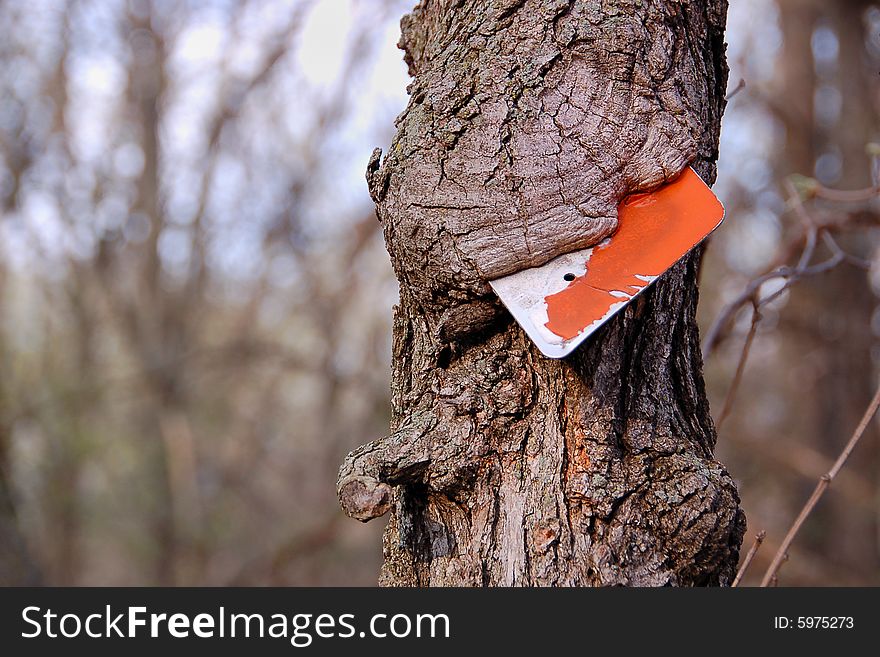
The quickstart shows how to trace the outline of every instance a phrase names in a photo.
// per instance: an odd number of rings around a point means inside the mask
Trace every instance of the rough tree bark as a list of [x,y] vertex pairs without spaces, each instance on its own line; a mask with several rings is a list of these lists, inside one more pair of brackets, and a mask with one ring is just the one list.
[[392,510],[385,536],[381,584],[393,585],[725,585],[732,579],[745,523],[734,482],[712,455],[716,438],[703,387],[695,314],[699,254],[689,255],[571,357],[559,362],[542,357],[493,296],[485,281],[594,243],[615,229],[617,203],[628,192],[649,189],[678,174],[689,161],[708,182],[713,180],[727,71],[722,40],[727,6],[723,0],[472,1],[424,0],[402,22],[402,45],[412,78],[409,108],[397,119],[398,132],[384,161],[376,151],[366,173],[401,290],[394,321],[391,435],[350,453],[341,469],[338,490],[344,511],[363,522]]

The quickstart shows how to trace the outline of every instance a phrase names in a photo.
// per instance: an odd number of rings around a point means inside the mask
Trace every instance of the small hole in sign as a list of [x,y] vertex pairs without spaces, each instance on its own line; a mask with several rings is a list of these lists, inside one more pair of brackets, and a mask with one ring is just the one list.
[[566,273],[563,277],[565,281],[569,282],[574,281],[576,277],[575,274],[571,273]]

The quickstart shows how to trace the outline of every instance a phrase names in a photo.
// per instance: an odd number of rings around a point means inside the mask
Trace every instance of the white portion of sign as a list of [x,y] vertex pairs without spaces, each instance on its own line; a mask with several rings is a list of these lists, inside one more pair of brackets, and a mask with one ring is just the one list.
[[[571,353],[598,328],[658,277],[652,276],[635,275],[646,284],[635,291],[610,291],[622,301],[612,304],[604,315],[587,326],[573,338],[566,340],[545,327],[548,321],[546,298],[563,290],[574,280],[585,274],[593,248],[588,248],[560,256],[540,267],[531,268],[488,282],[516,320],[544,355],[553,358],[563,358]],[[598,246],[605,246],[605,241]]]
[[[592,332],[589,328],[568,342],[545,327],[548,321],[546,298],[565,289],[571,281],[584,275],[593,249],[589,248],[560,256],[540,267],[530,268],[489,282],[493,289],[516,320],[538,347],[544,355],[554,358],[561,358],[567,355],[577,347],[585,336]],[[609,316],[617,309],[613,308],[609,312]]]

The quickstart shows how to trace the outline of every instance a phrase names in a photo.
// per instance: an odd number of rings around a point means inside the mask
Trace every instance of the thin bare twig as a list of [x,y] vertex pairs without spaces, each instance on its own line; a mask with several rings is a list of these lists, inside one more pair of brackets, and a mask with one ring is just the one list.
[[795,520],[782,542],[764,576],[761,586],[765,587],[775,580],[779,569],[787,555],[788,549],[802,526],[832,481],[837,475],[858,443],[875,414],[880,406],[880,385],[857,427],[830,470],[820,478],[812,494]]
[[736,575],[731,587],[737,587],[751,564],[758,550],[766,537],[766,531],[762,530],[757,534],[751,547],[745,557],[743,562]]
[[880,187],[871,187],[862,189],[850,190],[839,190],[817,185],[815,191],[816,196],[827,200],[846,203],[859,203],[871,200],[880,194]]
[[[769,586],[774,588],[778,586],[778,572],[775,572],[770,579]],[[789,554],[785,552],[782,556],[780,560],[780,565],[788,561],[789,559]],[[762,583],[762,587],[766,587],[767,585]]]
[[872,266],[871,261],[846,252],[840,247],[832,235],[828,231],[823,231],[822,236],[823,240],[831,252],[842,261],[844,261],[856,267],[869,271]]
[[[804,228],[793,243],[803,245],[796,265],[781,265],[751,280],[741,294],[723,308],[709,329],[703,344],[703,358],[707,358],[723,340],[727,330],[741,308],[750,302],[759,309],[775,300],[803,278],[825,273],[844,263],[864,269],[870,269],[870,262],[844,251],[833,238],[832,231],[843,229],[853,222],[852,216],[837,222],[819,222],[805,209],[803,196],[789,179],[786,184],[788,195],[787,207],[795,213]],[[844,191],[826,188],[815,182],[809,190],[811,197],[840,202],[864,201],[877,196],[877,188]],[[831,253],[830,257],[823,261],[810,265],[820,236]],[[779,279],[783,281],[777,290],[765,297],[760,296],[763,284]]]
[[[834,458],[827,458],[815,448],[782,438],[770,441],[759,438],[745,438],[737,432],[731,432],[725,437],[729,441],[735,443],[736,449],[746,451],[758,460],[770,462],[782,468],[786,476],[796,476],[799,480],[814,482],[829,469],[834,462]],[[852,506],[871,512],[876,510],[874,485],[868,479],[851,470],[847,472],[835,481],[835,494]]]
[[733,380],[728,390],[722,410],[716,423],[716,431],[720,431],[722,425],[732,409],[745,367],[761,316],[757,303],[753,301],[753,307],[750,328],[743,346]]
[[741,78],[734,89],[727,93],[725,97],[725,101],[729,101],[746,87],[745,79]]

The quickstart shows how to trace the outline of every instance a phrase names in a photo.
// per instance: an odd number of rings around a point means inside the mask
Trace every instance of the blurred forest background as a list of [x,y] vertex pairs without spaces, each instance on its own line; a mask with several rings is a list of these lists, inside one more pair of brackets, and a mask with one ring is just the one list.
[[[391,313],[397,289],[362,175],[373,147],[389,143],[395,115],[405,107],[407,76],[397,42],[399,20],[412,0],[0,0],[0,582],[66,585],[374,585],[379,567],[381,522],[362,526],[340,513],[333,488],[344,453],[387,432]],[[738,482],[749,524],[744,551],[760,529],[769,535],[744,583],[755,584],[807,496],[847,440],[875,389],[880,361],[880,243],[876,186],[880,133],[880,4],[865,0],[731,0],[728,33],[732,94],[724,121],[717,193],[727,208],[727,220],[708,246],[700,310],[707,357],[707,382],[720,432],[718,454]],[[781,585],[880,585],[880,437],[874,425],[803,529],[780,573]]]

